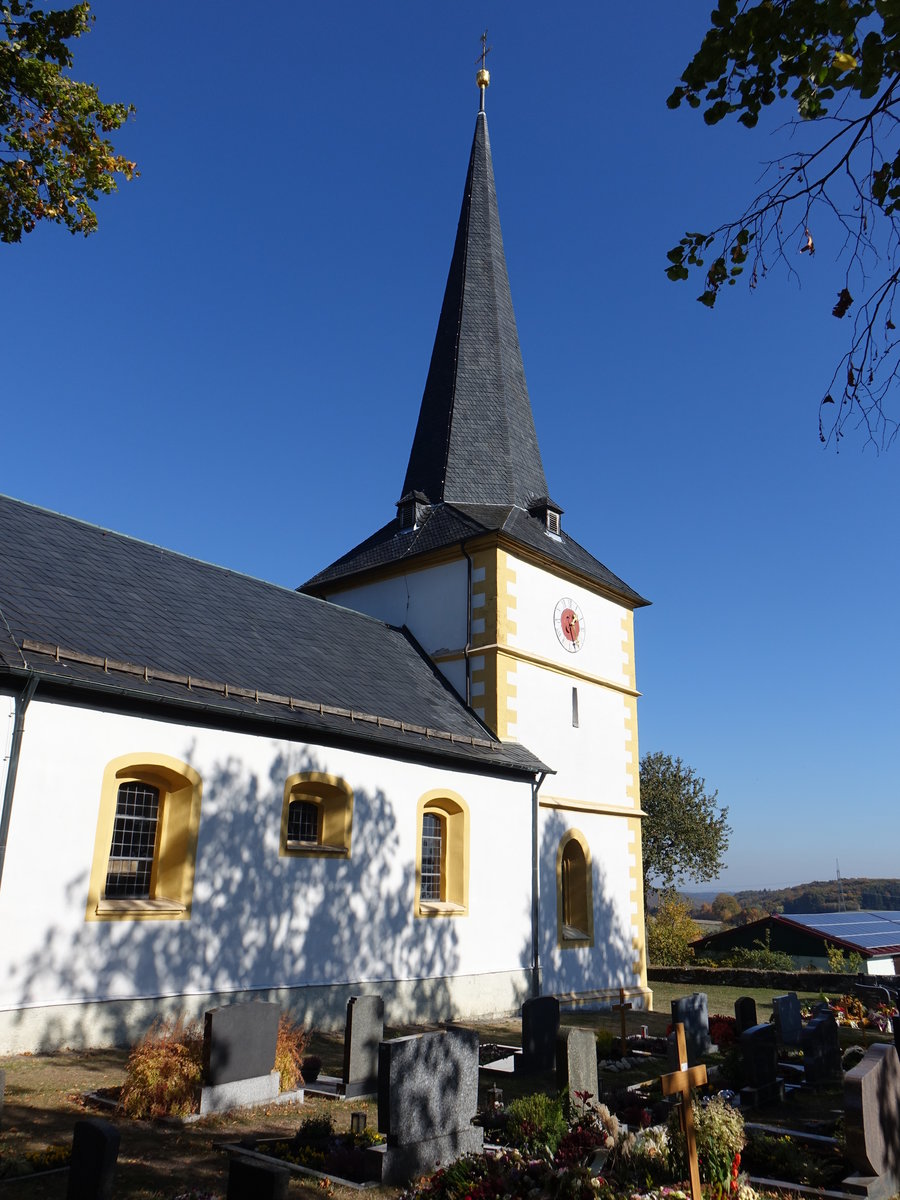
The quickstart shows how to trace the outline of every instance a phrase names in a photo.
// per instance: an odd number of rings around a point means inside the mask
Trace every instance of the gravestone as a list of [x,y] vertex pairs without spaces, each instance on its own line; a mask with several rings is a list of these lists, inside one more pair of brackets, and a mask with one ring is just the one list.
[[900,1015],[892,1017],[892,1027],[895,1047],[900,1057]]
[[343,1069],[343,1095],[348,1099],[376,1093],[378,1085],[378,1064],[379,1046],[384,1036],[384,1001],[380,995],[351,996],[348,1002],[345,1029]]
[[556,1085],[559,1092],[568,1091],[571,1100],[579,1109],[583,1103],[575,1097],[577,1092],[588,1093],[595,1099],[599,1093],[596,1038],[592,1030],[572,1027],[562,1027],[558,1033],[556,1045]]
[[692,1066],[713,1047],[709,1034],[708,1011],[708,1002],[706,993],[694,993],[688,996],[671,1001],[672,1025],[683,1024],[687,1049],[688,1064]]
[[748,1029],[758,1025],[756,1002],[754,997],[748,996],[741,996],[734,1002],[734,1009],[736,1024],[736,1031],[738,1035]]
[[854,984],[851,991],[870,1009],[877,1009],[878,1005],[883,1004],[893,1006],[893,1001],[891,995],[886,987],[879,985],[872,985]]
[[800,1031],[800,1044],[803,1054],[804,1083],[815,1086],[824,1083],[839,1074],[841,1070],[841,1055],[837,1022],[830,1012],[812,1018]]
[[802,1023],[800,1004],[796,993],[790,992],[785,995],[773,997],[774,1024],[779,1045],[786,1046],[799,1046]]
[[369,1153],[381,1156],[381,1183],[391,1185],[404,1183],[416,1176],[429,1173],[466,1154],[482,1152],[484,1130],[471,1124],[477,1110],[478,1084],[478,1036],[474,1031],[451,1028],[441,1031],[383,1041],[379,1048],[378,1099],[378,1130],[386,1136],[386,1146],[373,1148]]
[[230,1158],[226,1200],[287,1200],[290,1175],[288,1168],[276,1164],[260,1162],[235,1156]]
[[844,1103],[846,1156],[860,1174],[844,1180],[845,1188],[859,1190],[862,1181],[867,1181],[864,1193],[871,1197],[893,1195],[900,1187],[900,1059],[892,1046],[884,1042],[871,1045],[862,1061],[844,1075]]
[[236,1107],[266,1103],[278,1098],[279,1078],[274,1068],[280,1010],[276,1003],[253,1001],[224,1006],[207,1011],[205,1015],[203,1054],[203,1083],[200,1109],[201,1115],[227,1111]]
[[555,1069],[556,1057],[556,1040],[560,1025],[559,1002],[553,995],[527,999],[522,1006],[522,1054],[515,1057],[515,1073],[531,1074]]
[[741,1091],[741,1103],[749,1107],[759,1107],[783,1099],[784,1092],[783,1081],[777,1076],[777,1036],[773,1025],[766,1023],[747,1028],[738,1036],[738,1045],[741,1056],[742,1070],[746,1085]]
[[98,1118],[90,1118],[75,1122],[66,1196],[68,1200],[111,1200],[120,1141],[119,1130],[108,1122]]

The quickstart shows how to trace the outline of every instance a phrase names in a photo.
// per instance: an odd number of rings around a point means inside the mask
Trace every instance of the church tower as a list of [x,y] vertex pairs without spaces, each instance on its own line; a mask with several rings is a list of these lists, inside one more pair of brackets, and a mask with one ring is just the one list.
[[549,495],[528,394],[505,261],[484,100],[489,75],[483,68],[478,79],[481,93],[457,233],[409,463],[393,520],[305,584],[301,590],[407,628],[453,687],[502,740],[519,741],[553,770],[539,785],[535,824],[539,900],[535,900],[542,992],[600,1002],[617,997],[622,986],[637,1005],[647,1002],[639,795],[639,767],[633,612],[648,602],[566,534],[562,508]]

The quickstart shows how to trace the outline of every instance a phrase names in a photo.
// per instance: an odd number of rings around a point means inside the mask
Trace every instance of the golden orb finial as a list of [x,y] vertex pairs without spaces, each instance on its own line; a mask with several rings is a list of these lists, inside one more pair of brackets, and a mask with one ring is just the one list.
[[476,77],[476,83],[480,90],[480,111],[484,111],[485,90],[490,85],[490,74],[485,65],[485,61],[487,54],[491,51],[492,47],[487,46],[487,29],[481,34],[482,49],[480,54],[475,63],[480,63],[480,68]]

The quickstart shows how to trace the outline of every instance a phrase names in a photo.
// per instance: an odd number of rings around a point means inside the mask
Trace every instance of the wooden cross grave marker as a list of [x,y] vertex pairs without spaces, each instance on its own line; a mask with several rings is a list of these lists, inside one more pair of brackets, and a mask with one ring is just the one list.
[[627,1041],[626,1012],[634,1007],[631,1002],[626,1003],[625,996],[625,989],[620,987],[620,1001],[618,1005],[611,1006],[611,1011],[621,1013],[621,1052],[624,1058],[627,1054]]
[[692,1088],[707,1083],[707,1071],[704,1063],[691,1068],[688,1067],[686,1043],[683,1024],[679,1023],[674,1026],[680,1070],[660,1077],[663,1095],[681,1094],[681,1120],[685,1135],[689,1165],[692,1200],[701,1200],[701,1190],[691,1095]]

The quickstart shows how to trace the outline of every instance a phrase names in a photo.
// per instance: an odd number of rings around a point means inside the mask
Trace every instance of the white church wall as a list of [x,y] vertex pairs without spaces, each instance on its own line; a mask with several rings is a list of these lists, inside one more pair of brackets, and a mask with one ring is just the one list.
[[[394,761],[373,755],[42,702],[36,696],[28,711],[0,897],[4,950],[0,979],[0,1051],[131,1037],[162,1007],[201,1010],[211,1002],[262,991],[290,998],[291,1008],[324,1024],[341,1022],[348,997],[355,990],[379,991],[392,1000],[391,1019],[471,1015],[517,1008],[527,988],[530,960],[530,786],[463,771]],[[163,753],[188,764],[201,776],[203,788],[193,905],[189,921],[85,920],[102,775],[111,758],[133,752]],[[465,917],[414,918],[417,802],[435,788],[461,795],[470,811],[469,908]],[[307,769],[343,777],[355,792],[350,858],[279,858],[279,836],[285,779]]]
[[403,575],[329,593],[329,598],[341,605],[370,615],[389,624],[408,627],[429,656],[444,651],[462,650],[466,643],[467,566],[464,559],[460,559],[417,570],[413,570]]
[[[628,685],[628,654],[623,649],[622,617],[628,612],[623,606],[524,560],[510,556],[510,564],[515,570],[515,602],[516,632],[509,637],[509,642],[560,666],[623,685]],[[567,597],[575,600],[583,614],[583,645],[575,654],[564,649],[555,633],[554,614],[558,601]]]
[[[629,899],[632,889],[630,873],[635,862],[633,842],[626,819],[601,814],[542,807],[540,821],[540,879],[542,990],[555,993],[614,994],[619,987],[634,988],[641,982],[634,970],[633,923],[636,905]],[[590,847],[591,859],[594,945],[563,949],[557,937],[557,852],[563,836],[573,829],[581,833]]]
[[[566,675],[558,674],[521,661],[516,669],[516,739],[557,772],[544,783],[543,791],[559,798],[586,800],[600,804],[633,808],[634,804],[627,794],[632,750],[626,727],[628,709],[623,694]],[[573,725],[573,686],[577,690],[578,726]]]
[[9,766],[15,717],[15,709],[14,698],[0,693],[0,798],[4,794]]

